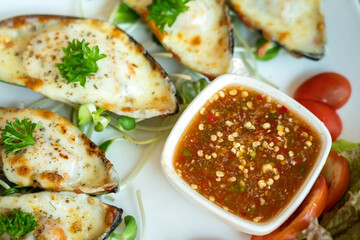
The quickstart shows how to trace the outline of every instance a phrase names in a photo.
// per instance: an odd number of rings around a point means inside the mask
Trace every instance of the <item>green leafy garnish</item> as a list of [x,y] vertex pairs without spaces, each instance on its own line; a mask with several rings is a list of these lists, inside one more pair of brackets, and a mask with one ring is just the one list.
[[9,188],[8,188],[3,191],[2,191],[0,195],[2,196],[6,196],[19,193],[26,193],[30,188],[30,190],[34,188],[29,187],[21,186],[16,185],[18,186],[16,186]]
[[129,215],[124,218],[124,219],[126,226],[123,232],[119,234],[117,234],[113,232],[110,236],[110,238],[114,238],[118,240],[134,240],[136,237],[138,229],[137,226],[135,219],[135,218]]
[[60,71],[60,75],[66,79],[67,79],[67,83],[80,82],[80,86],[85,86],[87,76],[88,76],[92,73],[96,73],[98,69],[97,61],[106,57],[106,54],[99,54],[99,49],[96,44],[91,50],[89,46],[88,48],[89,43],[85,42],[85,38],[81,41],[77,39],[73,39],[73,41],[68,43],[68,48],[62,47],[62,49],[65,55],[62,59],[63,63],[56,63],[55,65]]
[[12,213],[8,213],[0,214],[0,235],[1,237],[4,233],[8,233],[11,237],[16,238],[18,238],[31,232],[38,226],[38,223],[35,218],[31,213],[24,212],[16,209],[13,209]]
[[131,23],[136,21],[140,18],[139,17],[136,12],[131,9],[126,3],[122,2],[121,2],[120,6],[117,12],[113,21],[113,24],[127,23]]
[[202,78],[199,79],[195,81],[187,81],[182,84],[178,90],[178,94],[180,97],[180,103],[186,106],[206,87],[209,83],[206,79]]
[[153,20],[155,21],[155,25],[160,28],[160,30],[162,33],[164,29],[167,24],[170,28],[173,25],[177,18],[179,14],[188,10],[190,8],[189,7],[185,5],[192,0],[153,0],[152,4],[150,4],[147,8],[149,12],[149,16],[148,16],[147,20]]
[[357,143],[350,142],[346,140],[342,139],[339,139],[332,143],[331,150],[334,151],[339,152],[343,152],[347,150],[350,150],[359,146],[359,144]]
[[121,116],[121,117],[117,119],[117,121],[124,130],[129,131],[133,130],[136,126],[136,122],[134,118],[129,117],[125,116]]
[[[272,42],[270,42],[264,38],[261,38],[257,40],[256,44],[257,48],[254,54],[255,54],[256,59],[260,61],[268,61],[274,58],[278,55],[278,53],[281,48],[279,45]],[[260,48],[264,48],[264,47],[266,48],[265,53],[263,56],[259,56],[258,53]]]
[[36,145],[33,137],[33,132],[37,129],[42,127],[40,122],[34,123],[24,118],[21,122],[16,118],[14,122],[8,122],[4,129],[2,129],[1,137],[1,141],[5,145],[2,147],[6,150],[5,153],[7,154],[15,152],[20,150],[28,146]]

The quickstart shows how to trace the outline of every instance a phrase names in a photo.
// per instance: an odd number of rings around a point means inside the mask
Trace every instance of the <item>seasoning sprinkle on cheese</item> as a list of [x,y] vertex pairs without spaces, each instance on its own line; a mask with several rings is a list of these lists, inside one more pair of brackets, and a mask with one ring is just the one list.
[[309,128],[309,124],[285,106],[265,94],[240,86],[229,86],[216,93],[199,111],[184,133],[176,148],[174,160],[174,166],[178,174],[195,190],[211,201],[230,212],[243,218],[256,222],[264,222],[274,217],[289,202],[311,170],[320,149],[320,140],[318,135],[314,130]]

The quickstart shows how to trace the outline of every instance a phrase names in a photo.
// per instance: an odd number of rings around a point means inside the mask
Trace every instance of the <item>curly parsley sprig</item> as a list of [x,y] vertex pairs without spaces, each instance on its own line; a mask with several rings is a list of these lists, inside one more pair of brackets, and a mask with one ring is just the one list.
[[149,16],[148,16],[147,20],[153,20],[155,21],[155,25],[160,28],[160,30],[162,33],[164,29],[167,24],[170,28],[173,25],[176,20],[176,19],[180,13],[187,11],[189,7],[185,5],[192,0],[153,0],[152,4],[150,4],[147,8],[149,12]]
[[34,123],[24,118],[20,123],[20,120],[16,118],[14,122],[8,122],[4,129],[2,129],[1,137],[1,141],[5,145],[2,147],[6,150],[5,153],[7,154],[15,152],[20,150],[28,146],[36,145],[33,136],[33,132],[37,129],[42,127],[40,122]]
[[13,209],[12,213],[10,213],[0,214],[0,238],[4,233],[8,233],[11,237],[16,238],[18,238],[31,232],[39,225],[38,222],[32,214],[15,209]]
[[91,50],[89,46],[88,48],[89,43],[85,42],[85,38],[81,41],[77,39],[73,39],[73,41],[68,43],[67,48],[63,47],[62,49],[65,55],[62,59],[63,63],[56,63],[55,65],[60,71],[60,75],[66,79],[67,79],[67,83],[80,82],[80,85],[84,87],[86,82],[86,77],[92,73],[96,73],[98,69],[97,61],[106,57],[106,54],[99,54],[99,48],[96,44]]

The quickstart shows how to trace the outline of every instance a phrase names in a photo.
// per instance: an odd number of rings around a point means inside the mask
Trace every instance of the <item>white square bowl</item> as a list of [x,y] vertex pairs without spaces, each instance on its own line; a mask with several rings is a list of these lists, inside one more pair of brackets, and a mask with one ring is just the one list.
[[[289,96],[278,90],[254,79],[233,74],[227,74],[217,78],[206,87],[191,103],[182,114],[173,128],[164,146],[161,158],[162,170],[167,178],[173,186],[186,196],[222,220],[238,230],[249,234],[264,235],[271,232],[277,228],[294,212],[304,199],[311,189],[317,178],[325,162],[331,147],[331,137],[327,129],[322,122],[309,111]],[[311,170],[297,192],[285,207],[274,217],[267,221],[257,223],[240,217],[226,211],[216,204],[211,202],[193,189],[176,173],[173,162],[175,149],[184,132],[201,107],[216,93],[229,85],[238,85],[266,94],[284,105],[303,118],[319,135],[321,145],[319,154]]]

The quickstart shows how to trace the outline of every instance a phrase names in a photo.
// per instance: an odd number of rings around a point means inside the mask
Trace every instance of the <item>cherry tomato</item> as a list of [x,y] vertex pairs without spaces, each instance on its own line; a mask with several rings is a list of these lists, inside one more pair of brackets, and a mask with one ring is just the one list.
[[337,152],[331,150],[321,173],[325,178],[328,185],[329,190],[327,204],[323,212],[325,212],[332,208],[335,204],[343,195],[346,191],[347,187],[349,183],[350,176],[349,175],[349,169],[348,165],[346,161],[343,157],[339,156]]
[[342,124],[341,120],[339,116],[333,108],[326,104],[321,102],[303,99],[301,99],[297,101],[310,111],[319,119],[323,122],[329,131],[332,138],[332,142],[336,140],[340,134],[342,130]]
[[294,98],[297,100],[300,99],[306,99],[318,101],[323,102],[328,104],[335,109],[342,107],[348,100],[351,94],[351,86],[348,80],[343,76],[339,74],[332,72],[325,72],[312,77],[306,81],[296,90]]
[[295,239],[298,234],[309,225],[311,218],[315,217],[315,218],[319,217],[325,208],[328,194],[328,190],[326,182],[324,176],[320,175],[314,185],[310,192],[304,201],[289,219],[281,226],[273,232],[269,234],[262,236],[252,236],[251,240],[290,240]]

